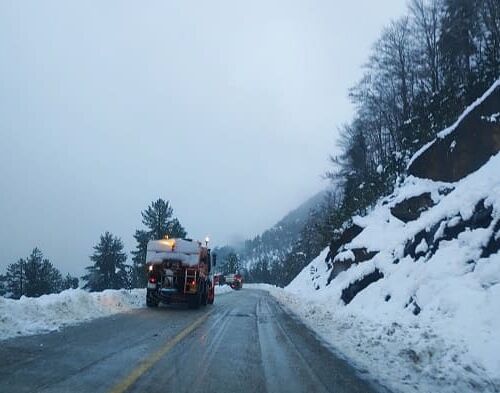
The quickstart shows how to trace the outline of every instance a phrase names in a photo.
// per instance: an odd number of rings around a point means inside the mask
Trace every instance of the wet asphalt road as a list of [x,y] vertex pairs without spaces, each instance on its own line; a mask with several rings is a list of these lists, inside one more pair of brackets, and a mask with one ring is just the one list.
[[304,326],[289,315],[264,291],[245,289],[217,297],[215,305],[191,311],[183,307],[161,307],[157,309],[143,309],[96,320],[49,334],[0,341],[0,392],[107,392],[111,393],[132,392],[239,392],[308,392],[367,393],[379,390],[360,378],[354,369],[334,355]]

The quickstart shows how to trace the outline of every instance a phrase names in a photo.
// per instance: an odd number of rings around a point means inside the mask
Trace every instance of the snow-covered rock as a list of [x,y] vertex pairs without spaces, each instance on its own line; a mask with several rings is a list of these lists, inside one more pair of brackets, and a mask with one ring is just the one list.
[[422,212],[428,209],[434,205],[434,202],[429,193],[423,193],[423,194],[416,196],[411,197],[401,202],[394,205],[391,209],[391,214],[399,219],[405,223],[411,221],[418,219]]

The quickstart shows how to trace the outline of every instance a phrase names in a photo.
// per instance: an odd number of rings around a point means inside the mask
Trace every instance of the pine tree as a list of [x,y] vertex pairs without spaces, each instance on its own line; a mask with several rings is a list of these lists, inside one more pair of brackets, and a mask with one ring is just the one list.
[[14,299],[18,299],[25,294],[26,282],[24,271],[24,267],[25,263],[24,259],[20,259],[16,262],[8,265],[5,277],[5,281],[6,295]]
[[43,254],[38,248],[35,248],[26,260],[25,267],[25,274],[26,282],[24,294],[29,297],[38,296],[45,294],[55,293],[61,291],[62,287],[62,276],[58,269],[55,268],[48,259],[44,259]]
[[[273,277],[271,276],[271,272],[269,268],[269,264],[268,260],[265,256],[258,259],[252,266],[245,276],[248,282],[261,283],[273,283]],[[242,270],[240,267],[240,271]]]
[[6,292],[7,292],[6,285],[6,277],[4,275],[0,275],[0,296],[5,296]]
[[22,296],[34,297],[52,293],[56,293],[62,291],[62,276],[59,270],[53,266],[51,262],[43,257],[43,253],[38,248],[34,248],[29,257],[25,259],[20,259],[15,263],[9,265],[6,273],[5,280],[6,292],[13,298],[19,298]]
[[70,289],[77,289],[79,284],[79,279],[76,277],[71,276],[68,272],[62,283],[62,288],[63,290]]
[[162,199],[158,199],[158,200],[151,203],[151,204],[145,211],[141,212],[143,224],[149,229],[149,234],[151,239],[160,239],[164,238],[167,233],[168,229],[168,224],[173,214],[173,210],[169,202]]
[[101,235],[99,243],[94,248],[94,252],[90,259],[94,264],[86,268],[88,274],[81,278],[86,281],[84,288],[93,291],[101,291],[105,289],[118,289],[128,287],[127,269],[125,264],[127,257],[123,250],[123,244],[120,238],[113,236],[110,232],[105,232],[105,234]]
[[226,274],[233,274],[239,271],[240,267],[240,261],[239,256],[235,253],[233,252],[228,255],[223,263],[223,273]]
[[175,218],[169,222],[168,225],[167,233],[169,237],[174,238],[184,238],[187,236],[187,232],[185,230],[182,226],[177,218]]
[[132,251],[132,258],[133,264],[130,275],[130,282],[133,287],[144,287],[146,284],[146,270],[145,266],[148,241],[162,239],[166,236],[173,238],[185,238],[187,233],[177,218],[173,217],[173,209],[169,202],[160,198],[152,203],[147,209],[141,212],[142,220],[143,225],[148,229],[144,230],[136,230],[134,237],[137,242],[136,250]]
[[132,251],[132,266],[131,275],[130,279],[132,287],[137,288],[143,287],[147,284],[146,273],[146,269],[145,265],[147,249],[147,244],[150,239],[150,235],[147,231],[143,230],[136,230],[134,237],[137,242],[136,250]]

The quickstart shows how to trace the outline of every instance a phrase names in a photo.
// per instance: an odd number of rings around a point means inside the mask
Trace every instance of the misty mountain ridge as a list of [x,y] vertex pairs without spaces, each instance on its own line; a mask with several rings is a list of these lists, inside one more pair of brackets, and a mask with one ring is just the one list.
[[318,209],[326,197],[327,191],[324,190],[319,192],[291,211],[282,218],[277,224],[250,240],[245,241],[244,247],[241,251],[241,259],[242,265],[248,269],[258,260],[267,259],[268,263],[272,263],[287,255],[291,250],[293,245],[298,239],[312,211]]
[[293,245],[299,240],[302,232],[312,213],[320,208],[328,192],[326,189],[319,192],[311,197],[294,209],[289,212],[273,226],[265,231],[261,234],[238,244],[233,244],[221,247],[217,247],[215,251],[218,255],[218,259],[223,266],[228,255],[233,252],[238,254],[241,269],[248,271],[252,269],[256,263],[266,261],[270,268],[276,261],[283,261],[292,250]]

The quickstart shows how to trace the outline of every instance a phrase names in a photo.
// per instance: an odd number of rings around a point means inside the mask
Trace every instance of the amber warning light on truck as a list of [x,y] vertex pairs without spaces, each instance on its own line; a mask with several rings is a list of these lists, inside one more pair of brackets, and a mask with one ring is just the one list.
[[170,239],[167,237],[164,239],[159,241],[163,243],[172,250],[173,252],[176,245],[176,240],[174,239]]

